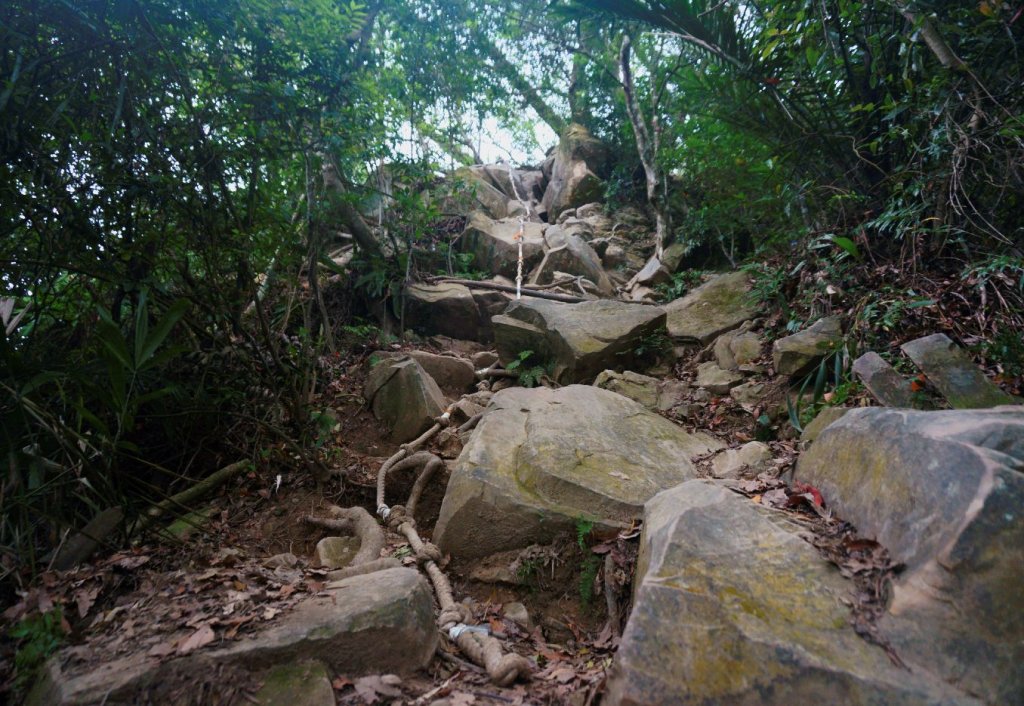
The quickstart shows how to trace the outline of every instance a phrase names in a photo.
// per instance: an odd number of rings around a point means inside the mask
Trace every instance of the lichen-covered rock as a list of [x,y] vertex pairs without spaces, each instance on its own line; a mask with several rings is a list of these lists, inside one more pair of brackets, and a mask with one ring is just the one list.
[[261,706],[279,706],[283,704],[290,706],[334,706],[336,702],[330,676],[322,662],[316,661],[304,661],[296,663],[290,663],[273,666],[262,675],[262,685],[253,696],[253,702]]
[[790,376],[798,376],[809,372],[828,354],[838,349],[843,340],[841,321],[838,317],[825,317],[816,322],[808,328],[795,334],[776,340],[773,345],[773,363],[777,373]]
[[391,439],[400,443],[413,439],[430,427],[434,419],[444,412],[445,400],[442,392],[436,383],[415,360],[406,357],[395,360],[383,360],[370,370],[363,395],[369,401],[375,417],[385,423],[391,431]]
[[964,351],[945,335],[940,333],[904,343],[901,349],[916,364],[954,409],[974,409],[1013,404],[1017,401],[992,383]]
[[262,630],[218,649],[205,650],[162,662],[144,650],[99,666],[74,661],[69,650],[53,656],[26,702],[32,706],[77,706],[167,703],[150,697],[172,674],[216,674],[221,667],[252,671],[255,679],[260,670],[282,664],[316,660],[324,663],[332,672],[350,677],[387,672],[406,674],[425,667],[433,657],[438,643],[431,592],[425,581],[415,569],[392,568],[327,584],[326,593],[307,599]]
[[591,301],[575,304],[569,304],[533,299],[525,299],[513,303],[504,314],[493,318],[496,345],[502,361],[506,365],[517,359],[521,352],[529,350],[534,352],[540,360],[552,364],[552,378],[562,384],[592,380],[602,370],[628,365],[638,359],[637,351],[644,338],[665,332],[665,311],[657,307],[638,305],[610,300]]
[[854,409],[828,427],[800,458],[795,478],[818,487],[837,515],[855,524],[863,535],[877,539],[905,569],[895,586],[892,604],[879,626],[905,662],[933,671],[965,691],[992,703],[1019,703],[1024,683],[1024,566],[1024,407],[1006,406],[991,409],[929,412],[882,408]]
[[483,167],[461,167],[453,173],[455,179],[461,181],[463,187],[459,194],[462,199],[470,203],[472,208],[480,209],[487,215],[495,219],[502,219],[508,216],[507,206],[511,196],[494,186]]
[[600,200],[604,194],[604,187],[600,175],[604,173],[608,157],[608,151],[604,144],[592,136],[585,127],[575,124],[570,126],[562,137],[553,163],[550,179],[542,201],[542,209],[547,211],[549,222],[555,222],[563,211]]
[[820,435],[828,426],[842,418],[852,408],[844,407],[825,407],[819,411],[812,421],[808,423],[801,433],[800,440],[805,443],[810,443],[816,440]]
[[444,394],[454,399],[472,388],[476,380],[474,367],[470,360],[450,355],[444,355],[416,350],[410,351],[376,351],[372,354],[370,359],[375,365],[377,361],[390,360],[396,360],[406,357],[416,360],[424,370],[437,384]]
[[723,333],[737,328],[756,315],[757,309],[750,299],[750,283],[748,275],[742,271],[715,276],[683,297],[668,304],[665,308],[668,315],[668,331],[671,336],[682,341],[696,341],[705,346]]
[[[520,230],[520,223],[517,219],[501,220],[494,220],[479,212],[473,212],[459,240],[460,251],[473,254],[473,266],[491,275],[497,274],[512,278],[516,277],[518,258],[518,243],[515,239]],[[524,236],[523,240],[524,274],[534,267],[543,256],[545,224],[528,222],[523,225]]]
[[853,372],[881,405],[890,407],[911,408],[915,406],[913,395],[909,381],[904,378],[876,352],[870,351],[857,358],[853,365]]
[[410,328],[423,335],[441,335],[463,340],[477,340],[482,327],[480,310],[472,292],[463,285],[447,283],[434,285],[422,284],[410,284],[405,287],[405,308],[406,320]]
[[572,531],[580,517],[593,521],[598,532],[614,532],[639,518],[644,503],[657,492],[696,476],[690,459],[720,445],[709,436],[691,434],[623,396],[591,386],[573,385],[561,388],[513,388],[497,393],[455,464],[435,529],[435,542],[456,559],[465,560],[551,541],[559,532]]
[[849,610],[843,602],[850,588],[833,568],[800,534],[800,528],[781,514],[748,501],[715,481],[694,480],[656,495],[645,507],[633,608],[610,673],[605,701],[609,705],[804,704],[947,704],[971,702],[924,682],[921,677],[893,666],[883,649],[860,638],[849,625]]

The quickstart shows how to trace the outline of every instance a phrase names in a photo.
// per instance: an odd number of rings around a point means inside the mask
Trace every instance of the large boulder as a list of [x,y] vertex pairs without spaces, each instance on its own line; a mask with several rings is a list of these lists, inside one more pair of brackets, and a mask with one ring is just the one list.
[[614,285],[602,265],[601,259],[590,245],[579,235],[572,232],[564,226],[548,226],[545,239],[550,245],[540,264],[531,276],[531,284],[546,284],[551,282],[555,271],[559,271],[582,276],[594,283],[602,294],[609,296],[614,293]]
[[507,218],[508,214],[507,206],[511,195],[505,193],[493,184],[485,167],[476,166],[474,167],[462,167],[456,170],[453,175],[464,187],[462,191],[463,198],[469,201],[473,208],[479,209],[492,218],[497,219]]
[[564,210],[601,200],[605,194],[601,176],[604,172],[608,161],[608,151],[604,144],[595,138],[582,125],[572,124],[561,138],[552,167],[550,179],[542,201],[542,209],[547,212],[549,222],[554,223]]
[[795,334],[776,340],[772,347],[773,363],[777,373],[790,376],[804,375],[814,369],[826,355],[836,350],[842,345],[843,339],[841,320],[837,317],[826,317],[817,321],[806,329]]
[[723,333],[737,328],[757,315],[757,309],[750,299],[750,280],[745,272],[734,272],[715,276],[683,297],[666,305],[668,331],[672,337],[685,342],[695,342],[706,345]]
[[598,533],[619,531],[640,517],[644,503],[657,492],[697,476],[690,458],[721,446],[719,442],[705,435],[693,435],[623,396],[591,386],[573,385],[561,388],[512,388],[498,392],[455,463],[433,537],[440,548],[460,561],[551,541],[557,534],[572,530],[581,519],[593,522]]
[[854,409],[827,427],[799,460],[795,478],[818,487],[837,515],[855,524],[863,535],[877,539],[905,569],[895,587],[893,600],[879,627],[904,661],[933,671],[961,689],[990,703],[1020,703],[1024,688],[1024,526],[1024,407],[1006,406],[983,410],[930,412],[880,408]]
[[665,312],[661,308],[608,300],[592,301],[570,304],[534,299],[525,299],[513,303],[504,314],[493,318],[495,341],[501,360],[505,365],[517,359],[521,352],[530,350],[553,366],[552,377],[561,383],[589,381],[605,369],[626,366],[637,357],[636,350],[643,339],[665,332]]
[[413,358],[435,382],[444,394],[453,399],[457,398],[471,389],[476,381],[475,368],[470,360],[450,355],[443,355],[416,350],[402,352],[386,351],[377,351],[372,354],[371,361],[388,360],[396,360],[406,357]]
[[404,356],[398,359],[382,360],[372,368],[365,384],[364,397],[368,400],[375,417],[383,422],[391,431],[391,440],[401,443],[414,439],[433,424],[433,420],[441,415],[445,408],[445,397],[434,380],[414,359]]
[[56,654],[46,665],[44,673],[26,702],[34,706],[82,706],[89,704],[167,703],[160,699],[147,699],[169,676],[193,673],[215,674],[224,669],[255,672],[277,665],[324,662],[331,673],[352,677],[383,673],[411,673],[426,666],[434,655],[438,640],[430,588],[415,569],[395,568],[330,583],[322,595],[309,598],[262,631],[221,648],[198,652],[163,662],[143,651],[99,666],[73,662],[73,650]]
[[656,495],[646,506],[635,583],[633,609],[611,669],[605,705],[714,704],[922,704],[968,703],[893,665],[883,649],[860,638],[849,624],[849,610],[843,602],[850,589],[835,569],[801,535],[801,529],[783,514],[753,503],[714,481],[694,480]]
[[477,340],[483,328],[490,328],[482,324],[480,307],[472,291],[462,285],[449,283],[432,285],[416,283],[407,285],[405,289],[405,317],[409,327],[423,335],[441,335],[463,340]]
[[[479,212],[473,212],[459,241],[461,251],[473,254],[473,265],[492,275],[499,274],[513,279],[517,274],[518,244],[516,237],[520,230],[520,222],[514,219],[502,220],[494,220]],[[524,235],[523,241],[524,275],[543,258],[545,224],[528,222],[523,225]]]

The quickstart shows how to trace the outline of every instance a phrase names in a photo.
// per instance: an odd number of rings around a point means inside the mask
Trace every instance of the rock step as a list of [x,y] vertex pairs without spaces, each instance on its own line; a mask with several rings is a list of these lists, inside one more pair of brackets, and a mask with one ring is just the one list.
[[350,677],[384,672],[410,673],[427,665],[434,655],[438,640],[430,588],[415,569],[394,568],[327,584],[324,595],[309,598],[262,631],[223,648],[197,652],[164,662],[143,652],[97,666],[73,665],[66,649],[53,657],[25,703],[31,706],[90,706],[94,704],[133,704],[150,701],[142,697],[159,689],[174,674],[216,674],[219,668],[237,668],[265,680],[266,670],[288,664],[320,662],[334,673]]
[[646,505],[632,612],[612,666],[605,705],[708,704],[957,704],[978,703],[949,690],[943,685],[894,667],[882,649],[866,642],[849,626],[849,610],[841,601],[850,589],[834,568],[799,535],[799,529],[781,513],[759,506],[715,481],[693,480],[657,495]]
[[975,409],[1011,404],[1016,401],[991,382],[965,352],[944,334],[939,333],[905,343],[901,349],[929,379],[954,409]]

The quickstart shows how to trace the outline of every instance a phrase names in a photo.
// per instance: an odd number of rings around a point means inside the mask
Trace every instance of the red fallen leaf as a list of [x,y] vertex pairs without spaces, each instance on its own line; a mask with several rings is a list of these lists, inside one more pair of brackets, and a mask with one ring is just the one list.
[[925,387],[927,382],[927,378],[924,374],[920,374],[915,378],[911,381],[910,386],[911,391],[916,392],[922,391]]
[[812,502],[820,507],[824,505],[823,497],[818,489],[811,485],[798,482],[795,482],[793,486],[797,493],[810,495]]

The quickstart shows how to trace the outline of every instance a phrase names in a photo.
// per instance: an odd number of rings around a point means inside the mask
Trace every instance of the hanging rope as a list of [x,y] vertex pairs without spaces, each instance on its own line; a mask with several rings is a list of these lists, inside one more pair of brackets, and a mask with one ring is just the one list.
[[524,200],[520,194],[516,182],[513,168],[510,161],[508,164],[508,172],[514,196],[524,208],[526,215],[519,215],[519,229],[514,239],[515,239],[518,245],[518,254],[516,284],[516,300],[521,299],[524,257],[523,250],[523,241],[525,237],[525,223],[532,215],[530,204],[528,200]]

